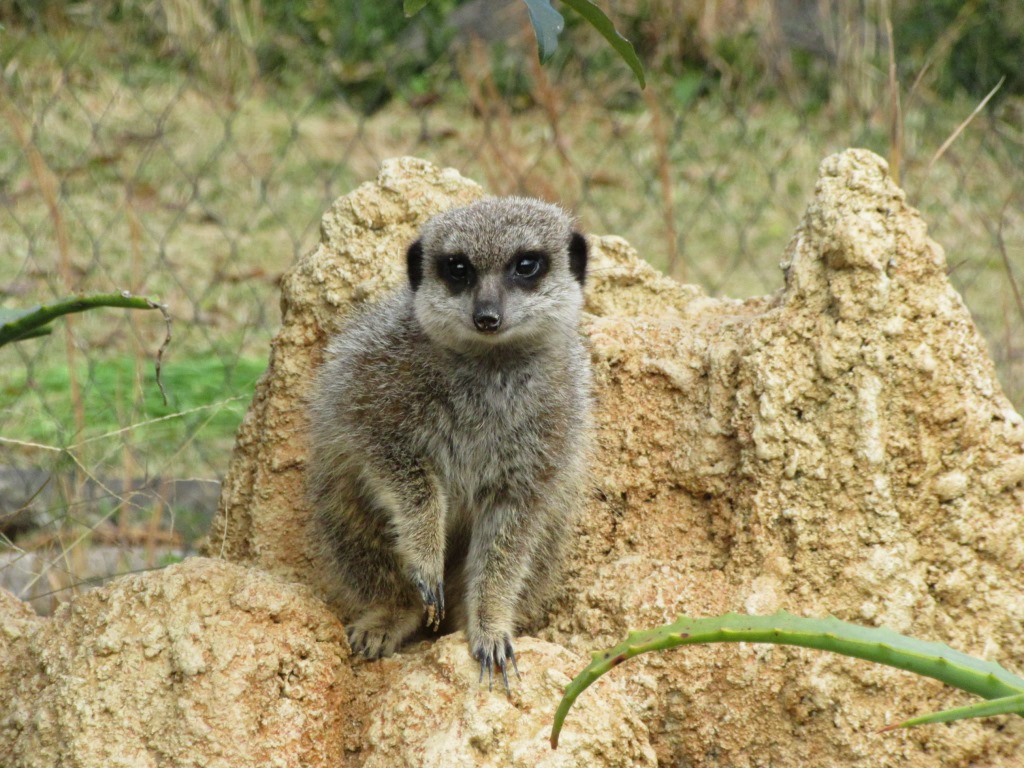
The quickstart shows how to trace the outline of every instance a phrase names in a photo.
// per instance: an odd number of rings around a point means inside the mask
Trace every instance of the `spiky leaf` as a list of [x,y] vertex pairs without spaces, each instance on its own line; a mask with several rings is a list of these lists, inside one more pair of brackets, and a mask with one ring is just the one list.
[[978,702],[974,704],[945,710],[909,719],[897,724],[881,729],[883,731],[889,731],[921,725],[956,721],[963,719],[1008,714],[1024,715],[1024,693],[1015,695]]
[[593,660],[567,687],[556,713],[551,735],[552,748],[556,747],[562,724],[576,698],[601,675],[626,660],[642,653],[685,645],[726,642],[753,642],[800,646],[833,652],[895,667],[933,678],[952,686],[991,699],[1008,699],[1024,693],[1024,680],[994,663],[983,661],[954,650],[941,643],[923,641],[901,635],[887,628],[862,627],[833,618],[812,619],[795,616],[783,611],[770,616],[749,616],[730,613],[720,617],[700,619],[680,617],[676,622],[654,630],[630,633],[625,642],[603,653],[594,654]]
[[40,310],[40,306],[36,305],[31,307],[22,309],[0,308],[0,346],[9,342],[32,338],[48,334],[53,331],[51,327],[40,324],[22,322],[23,318],[27,318]]
[[171,319],[164,306],[147,298],[133,296],[126,291],[113,294],[99,294],[71,297],[49,305],[38,305],[25,309],[0,309],[0,346],[48,334],[52,331],[51,322],[61,316],[101,307],[110,307],[147,310],[154,309],[161,311],[166,327],[165,340],[157,352],[155,364],[156,380],[165,404],[168,402],[161,377],[162,356],[171,339]]

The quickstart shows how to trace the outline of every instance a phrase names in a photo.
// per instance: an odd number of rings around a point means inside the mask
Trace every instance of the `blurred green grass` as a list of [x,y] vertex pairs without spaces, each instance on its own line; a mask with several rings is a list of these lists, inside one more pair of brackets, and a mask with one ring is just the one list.
[[171,458],[160,470],[173,476],[188,476],[192,458],[187,447],[201,440],[208,451],[230,452],[236,431],[249,404],[256,381],[268,365],[265,358],[239,358],[227,364],[223,358],[214,356],[167,360],[161,375],[169,401],[165,404],[156,385],[152,363],[124,356],[79,363],[75,372],[83,385],[81,399],[86,427],[84,432],[75,432],[74,404],[69,396],[72,370],[61,364],[40,365],[30,370],[12,365],[0,389],[0,409],[15,429],[6,429],[5,435],[47,447],[73,451],[85,466],[98,465],[113,445],[119,449],[127,443],[136,454]]

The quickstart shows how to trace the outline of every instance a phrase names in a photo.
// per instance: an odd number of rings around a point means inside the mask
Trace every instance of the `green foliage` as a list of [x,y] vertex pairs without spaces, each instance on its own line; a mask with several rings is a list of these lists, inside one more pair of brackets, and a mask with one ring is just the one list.
[[647,87],[642,66],[631,43],[617,31],[611,21],[598,7],[588,0],[563,0],[565,4],[572,8],[578,13],[600,33],[632,70],[642,88]]
[[690,71],[671,80],[670,93],[677,109],[686,109],[706,91],[708,86],[707,79],[704,75]]
[[24,373],[9,376],[0,390],[0,408],[20,425],[10,432],[22,440],[60,447],[121,430],[124,424],[138,424],[177,414],[184,414],[136,431],[137,444],[141,446],[182,445],[199,430],[203,430],[203,440],[211,445],[230,444],[251,396],[256,380],[267,365],[264,359],[241,358],[228,365],[219,357],[200,358],[169,362],[162,371],[169,402],[164,403],[157,389],[140,380],[135,358],[126,356],[80,366],[76,372],[78,379],[88,383],[83,387],[82,398],[88,435],[68,434],[69,425],[74,424],[73,405],[68,397],[71,376],[66,366],[56,365],[39,370],[30,380]]
[[[571,8],[600,33],[633,72],[642,88],[646,85],[643,67],[631,43],[616,30],[614,25],[605,13],[597,6],[589,0],[561,0]],[[538,42],[539,55],[542,61],[547,61],[553,56],[557,46],[559,37],[565,28],[565,19],[551,4],[550,0],[523,0],[527,6],[530,20]],[[411,16],[427,5],[431,0],[405,0],[405,13]]]
[[[318,0],[307,3],[294,3],[281,0],[270,0],[262,4],[265,29],[273,33],[260,43],[257,56],[263,75],[278,75],[284,79],[302,77],[311,64],[325,68],[334,76],[330,89],[323,89],[320,95],[327,99],[339,96],[366,113],[374,112],[396,94],[415,95],[406,93],[406,86],[423,78],[448,48],[454,35],[446,18],[457,5],[456,0],[406,1],[403,14],[394,3],[371,0]],[[430,76],[444,79],[451,73],[451,67],[443,67]],[[418,14],[417,22],[410,24],[408,15]]]
[[[394,54],[399,42],[409,28],[407,16],[398,12],[393,3],[382,3],[371,0],[318,0],[306,3],[295,3],[279,0],[262,3],[264,23],[278,33],[282,32],[317,50],[333,53],[343,62],[354,63],[383,59],[383,54]],[[455,0],[433,0],[425,10],[424,26],[432,28],[442,27],[444,18],[456,5]]]
[[862,627],[833,618],[811,619],[795,616],[783,611],[770,616],[748,616],[731,613],[720,617],[698,619],[682,616],[674,623],[653,630],[631,633],[623,643],[602,653],[595,653],[592,661],[567,687],[555,715],[551,736],[552,748],[557,747],[558,737],[566,716],[577,697],[599,677],[622,662],[642,653],[687,645],[728,642],[751,642],[798,646],[833,652],[898,668],[936,679],[946,684],[991,700],[978,706],[957,708],[900,723],[892,728],[997,714],[1024,714],[1024,680],[992,662],[985,662],[954,650],[940,643],[922,641],[899,634],[887,628]]
[[429,0],[404,0],[404,12],[407,18],[415,15],[423,9],[428,4]]
[[1003,76],[1007,78],[999,96],[1024,94],[1024,4],[1018,0],[975,0],[965,3],[960,0],[936,0],[893,5],[894,40],[899,64],[905,79],[914,77],[928,63],[933,89],[948,97],[961,88],[975,98],[982,98]]

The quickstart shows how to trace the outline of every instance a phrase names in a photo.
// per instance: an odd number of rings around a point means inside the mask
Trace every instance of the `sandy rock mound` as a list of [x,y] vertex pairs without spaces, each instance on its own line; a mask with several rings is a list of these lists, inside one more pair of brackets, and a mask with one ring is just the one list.
[[[659,296],[631,317],[603,311],[590,325],[599,392],[598,499],[590,511],[566,601],[544,636],[572,647],[617,642],[628,628],[653,626],[681,613],[712,616],[731,610],[765,615],[781,608],[806,615],[832,615],[932,639],[1023,671],[1024,566],[1024,423],[1002,394],[982,340],[945,274],[945,258],[878,158],[865,151],[850,151],[825,160],[814,198],[785,255],[786,288],[776,297],[739,302],[691,300],[682,311]],[[663,764],[725,765],[950,766],[1018,764],[1024,754],[1024,731],[1018,718],[879,736],[877,728],[908,715],[965,702],[969,697],[907,674],[815,652],[788,649],[717,647],[646,658],[615,674],[634,675],[637,698],[656,692],[645,719]]]
[[22,768],[129,766],[231,766],[313,766],[341,764],[346,724],[345,705],[353,686],[341,624],[306,589],[233,564],[197,558],[161,571],[126,577],[63,606],[16,645],[4,678],[0,715],[0,765]]
[[[826,159],[813,198],[785,256],[786,288],[776,296],[741,301],[711,299],[657,275],[620,238],[592,238],[594,270],[587,301],[598,397],[594,500],[581,527],[566,591],[542,637],[583,653],[617,641],[627,630],[670,621],[676,614],[711,615],[733,610],[764,614],[780,608],[807,615],[831,614],[867,624],[882,624],[1024,670],[1024,536],[1024,423],[1003,396],[972,320],[945,277],[945,258],[876,155],[855,149]],[[1024,728],[1016,717],[879,736],[876,729],[897,718],[968,699],[933,682],[826,654],[759,646],[702,648],[640,658],[613,673],[627,687],[663,765],[1017,766],[1024,751]],[[338,201],[325,218],[323,244],[288,275],[283,290],[284,327],[274,342],[271,365],[244,423],[208,551],[310,583],[316,576],[298,532],[308,514],[302,499],[303,402],[326,337],[354,303],[373,298],[402,279],[402,254],[422,221],[437,211],[479,197],[477,185],[419,161],[404,159],[386,164],[379,179]],[[564,737],[581,725],[571,714]]]
[[381,666],[383,679],[367,723],[364,746],[366,768],[449,768],[456,765],[471,768],[527,768],[564,766],[626,768],[656,765],[655,754],[648,742],[646,728],[624,703],[622,681],[604,681],[574,714],[577,727],[555,753],[550,749],[549,738],[554,706],[570,679],[565,671],[580,668],[585,661],[558,646],[531,638],[520,639],[516,649],[522,681],[511,676],[511,695],[506,695],[499,676],[492,691],[478,684],[479,666],[467,652],[465,635],[461,632],[419,645],[386,660],[366,666]]
[[517,645],[523,680],[513,678],[510,696],[496,680],[493,692],[478,683],[479,667],[469,654],[462,633],[410,646],[399,656],[372,662],[350,660],[340,623],[305,587],[285,583],[258,570],[197,557],[168,569],[120,579],[67,605],[44,621],[13,597],[0,595],[0,640],[7,643],[0,661],[0,764],[6,768],[110,768],[114,766],[192,768],[399,766],[473,768],[496,766],[588,768],[592,766],[654,766],[655,758],[645,727],[626,702],[624,681],[602,681],[578,708],[576,727],[557,752],[551,752],[548,740],[554,705],[569,679],[565,671],[581,667],[585,660],[557,645],[527,638]]
[[9,678],[16,677],[19,671],[14,662],[20,652],[27,644],[28,640],[41,625],[43,620],[35,614],[31,607],[6,590],[0,589],[0,692],[8,690]]

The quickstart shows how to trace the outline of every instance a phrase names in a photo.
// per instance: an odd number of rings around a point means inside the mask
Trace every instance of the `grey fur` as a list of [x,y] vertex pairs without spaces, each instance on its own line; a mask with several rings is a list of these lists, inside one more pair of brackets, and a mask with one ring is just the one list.
[[[556,206],[525,198],[490,198],[431,218],[407,254],[410,283],[356,315],[329,344],[310,407],[312,453],[307,485],[314,510],[313,535],[327,566],[327,580],[343,607],[352,649],[369,657],[388,656],[424,622],[437,632],[449,606],[447,627],[465,627],[472,652],[488,675],[515,663],[511,639],[516,628],[538,617],[558,576],[573,517],[581,506],[586,473],[591,378],[588,351],[578,329],[586,255],[585,240],[572,229],[572,220]],[[452,274],[469,275],[462,284]]]

